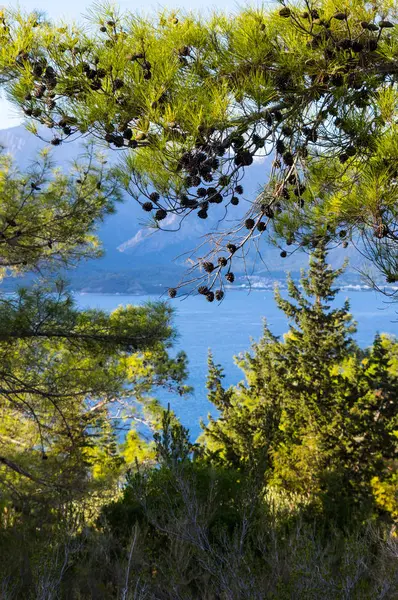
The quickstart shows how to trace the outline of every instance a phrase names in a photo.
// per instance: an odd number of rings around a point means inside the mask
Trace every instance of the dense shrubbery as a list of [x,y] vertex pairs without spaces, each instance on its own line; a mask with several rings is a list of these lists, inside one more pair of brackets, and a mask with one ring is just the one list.
[[292,522],[287,513],[259,499],[257,485],[234,472],[189,464],[183,466],[169,464],[131,478],[121,499],[106,508],[96,526],[73,530],[73,520],[65,521],[66,530],[44,534],[39,528],[22,526],[6,539],[2,539],[2,575],[4,599],[28,598],[99,599],[139,598],[172,600],[229,599],[317,599],[323,597],[331,600],[353,598],[360,600],[379,598],[395,598],[398,578],[397,540],[386,527],[368,525],[346,534],[336,529],[326,531],[316,523],[305,522],[297,516]]
[[[398,550],[394,527],[397,510],[396,487],[397,391],[398,387],[397,344],[393,338],[380,336],[368,351],[361,351],[349,335],[355,330],[347,303],[341,308],[328,307],[338,291],[331,288],[337,275],[325,262],[326,255],[322,245],[312,254],[309,273],[302,280],[304,291],[289,281],[290,301],[276,294],[277,302],[294,323],[282,340],[275,338],[265,326],[264,337],[241,361],[248,383],[226,390],[222,386],[222,370],[210,360],[209,397],[219,409],[219,417],[204,425],[204,434],[196,444],[189,441],[189,433],[169,410],[164,412],[161,427],[149,445],[132,434],[119,459],[129,466],[124,486],[107,498],[63,499],[46,504],[38,498],[26,512],[5,505],[0,543],[4,600],[19,598],[105,599],[272,599],[309,598],[352,599],[395,598],[398,581]],[[98,468],[104,458],[98,454]]]
[[396,598],[396,586],[398,581],[397,540],[386,526],[366,525],[349,533],[333,528],[325,528],[321,523],[305,521],[297,514],[293,520],[288,510],[264,500],[258,480],[232,469],[218,468],[187,457],[172,461],[162,458],[158,447],[159,469],[141,469],[129,477],[122,497],[105,508],[94,526],[79,527],[72,511],[64,515],[62,525],[52,524],[49,529],[33,519],[15,526],[1,537],[3,599],[127,599],[140,598],[169,600],[232,599],[346,599]]

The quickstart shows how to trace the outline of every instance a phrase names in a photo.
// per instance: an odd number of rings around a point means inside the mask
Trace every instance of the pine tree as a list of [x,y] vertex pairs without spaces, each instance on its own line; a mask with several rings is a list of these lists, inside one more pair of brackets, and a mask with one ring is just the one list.
[[[1,361],[0,380],[0,466],[4,486],[3,497],[15,499],[14,492],[27,503],[35,504],[37,490],[43,487],[49,503],[58,502],[60,494],[65,500],[113,493],[121,473],[143,454],[140,447],[147,446],[146,437],[160,422],[161,408],[153,392],[162,386],[182,395],[185,391],[186,363],[183,352],[171,358],[169,350],[174,334],[171,324],[172,309],[161,304],[120,307],[110,314],[97,310],[80,311],[75,307],[73,297],[62,289],[56,298],[52,289],[21,290],[13,297],[0,299],[0,357]],[[133,448],[133,432],[128,438],[127,448],[119,448],[121,431],[135,430],[138,423],[141,433],[136,436],[137,445]]]
[[[185,394],[186,360],[183,352],[172,358],[169,352],[176,335],[172,325],[172,309],[163,303],[120,307],[110,314],[97,310],[78,310],[65,282],[59,276],[59,269],[74,266],[80,259],[101,256],[100,244],[95,235],[96,228],[120,199],[120,188],[112,169],[105,168],[106,160],[90,146],[70,167],[68,175],[57,169],[49,151],[43,151],[36,162],[23,172],[15,166],[10,156],[0,153],[0,278],[29,274],[33,281],[31,287],[17,288],[13,294],[0,293],[0,410],[2,423],[0,427],[0,461],[2,494],[6,500],[35,499],[36,491],[44,487],[50,500],[57,503],[60,495],[66,500],[71,496],[77,497],[92,486],[96,489],[119,477],[122,460],[115,439],[116,426],[139,422],[153,427],[160,419],[160,405],[152,396],[154,389],[164,385],[180,394]],[[115,402],[120,404],[120,419],[116,420]],[[133,451],[130,444],[129,461]]]
[[23,274],[31,271],[41,273],[75,265],[80,259],[101,256],[101,249],[95,233],[98,223],[115,210],[115,205],[121,198],[120,186],[112,169],[106,169],[106,160],[90,144],[76,161],[68,165],[68,174],[55,167],[54,156],[46,149],[41,152],[25,171],[21,171],[10,156],[2,149],[0,153],[0,178],[1,200],[0,233],[0,277]]
[[189,430],[183,426],[171,411],[169,405],[167,410],[163,411],[162,421],[160,430],[154,434],[155,449],[158,462],[173,468],[180,463],[186,462],[192,454],[193,446],[189,440]]
[[[56,146],[81,134],[89,134],[123,155],[124,164],[118,176],[145,210],[154,210],[153,227],[161,228],[168,214],[180,218],[196,211],[204,219],[214,204],[223,203],[227,211],[234,210],[244,189],[240,179],[264,148],[275,156],[271,174],[238,227],[231,227],[217,241],[210,257],[215,265],[219,249],[224,251],[229,265],[247,244],[270,230],[285,256],[284,243],[308,249],[322,237],[344,246],[359,235],[363,250],[390,283],[397,280],[397,98],[396,65],[397,55],[396,14],[390,1],[346,3],[343,12],[340,1],[318,0],[309,9],[300,2],[281,2],[282,7],[245,8],[232,18],[218,12],[208,20],[189,14],[164,13],[150,20],[122,13],[107,7],[92,11],[92,29],[76,26],[70,28],[10,11],[2,12],[0,75],[8,94],[28,118],[31,130],[36,131],[39,124],[51,128],[50,141]],[[224,280],[223,266],[218,265],[213,273],[202,276],[211,287]]]
[[[333,270],[327,265],[325,248],[321,245],[312,253],[308,274],[301,274],[302,290],[290,277],[288,283],[289,299],[283,298],[280,291],[276,291],[276,303],[292,323],[282,339],[274,337],[266,325],[262,338],[239,363],[245,374],[248,383],[226,390],[219,388],[215,396],[213,384],[211,398],[221,413],[218,419],[213,419],[205,426],[204,441],[209,454],[228,464],[240,465],[244,469],[254,462],[261,465],[268,488],[324,512],[343,523],[374,510],[374,499],[371,488],[371,479],[381,474],[396,456],[397,446],[395,433],[398,421],[397,391],[398,387],[398,369],[391,362],[391,348],[378,337],[370,350],[364,353],[356,345],[352,337],[355,330],[347,300],[341,308],[331,307],[338,290],[332,286],[343,269]],[[210,364],[210,381],[214,381],[219,369]],[[395,349],[396,343],[392,338],[390,343]]]

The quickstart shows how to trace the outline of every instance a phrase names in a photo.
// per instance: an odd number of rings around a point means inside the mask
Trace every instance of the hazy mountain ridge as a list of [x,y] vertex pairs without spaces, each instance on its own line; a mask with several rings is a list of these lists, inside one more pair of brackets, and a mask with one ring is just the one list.
[[[161,225],[174,231],[157,231],[144,226],[149,217],[132,198],[126,198],[123,203],[118,203],[116,213],[107,217],[106,221],[100,224],[97,233],[102,242],[105,254],[101,259],[82,262],[76,269],[68,271],[66,275],[74,289],[95,292],[144,293],[157,292],[177,283],[182,277],[187,265],[186,260],[195,248],[203,242],[209,230],[219,231],[231,227],[234,220],[242,216],[251,205],[242,199],[238,207],[232,207],[225,219],[225,210],[223,206],[212,206],[208,220],[200,220],[194,212],[179,227],[176,217],[172,215]],[[262,261],[256,260],[256,270],[252,274],[252,264],[249,260],[249,275],[253,277],[250,284],[256,288],[267,287],[270,281],[283,280],[286,269],[296,273],[309,262],[306,253],[297,252],[285,259],[280,257],[280,249],[264,244],[262,250]],[[22,169],[36,158],[38,151],[47,145],[21,126],[0,131],[0,144],[13,155]],[[243,182],[246,198],[254,198],[269,169],[270,159],[257,160],[248,171]],[[351,265],[346,275],[357,285],[359,281],[353,270],[362,264],[362,258],[353,250],[338,248],[330,253],[332,266],[341,266],[346,258],[351,256]],[[83,148],[80,144],[71,143],[62,145],[53,152],[54,163],[64,169],[81,154]],[[236,285],[247,286],[248,279],[238,275]],[[237,265],[234,270],[243,272],[243,266]],[[6,286],[14,284],[14,280],[6,282]],[[46,138],[51,137],[46,130]]]

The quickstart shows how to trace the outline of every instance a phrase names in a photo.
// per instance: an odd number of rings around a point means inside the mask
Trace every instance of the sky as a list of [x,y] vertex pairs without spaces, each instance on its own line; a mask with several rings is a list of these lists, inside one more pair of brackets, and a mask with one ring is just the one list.
[[[114,4],[118,6],[123,10],[142,12],[148,14],[157,12],[164,7],[205,12],[217,9],[232,12],[245,3],[232,0],[171,0],[163,2],[157,2],[150,0],[119,0]],[[67,21],[80,20],[90,7],[94,4],[93,0],[24,0],[19,3],[12,1],[2,3],[2,6],[21,9],[28,12],[38,10],[46,13],[50,19],[63,20]],[[0,129],[16,126],[20,124],[21,120],[21,116],[18,110],[6,101],[0,93]]]

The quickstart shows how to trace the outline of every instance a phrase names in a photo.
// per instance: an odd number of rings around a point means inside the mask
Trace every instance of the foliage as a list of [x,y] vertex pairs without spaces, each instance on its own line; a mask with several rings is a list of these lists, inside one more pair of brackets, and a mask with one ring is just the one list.
[[[0,413],[0,504],[10,509],[16,520],[37,519],[53,508],[48,524],[72,502],[80,501],[87,506],[87,514],[91,514],[100,496],[111,497],[117,490],[118,479],[126,464],[138,454],[140,444],[146,445],[143,428],[155,429],[160,423],[160,406],[153,394],[161,386],[180,395],[186,393],[186,356],[181,352],[172,357],[171,351],[176,335],[172,325],[172,309],[164,303],[120,307],[110,314],[97,310],[78,310],[64,282],[58,278],[59,267],[72,267],[82,258],[99,256],[101,252],[95,233],[98,223],[114,210],[114,205],[120,198],[120,189],[113,170],[91,144],[70,168],[68,175],[55,167],[48,149],[24,172],[15,167],[10,155],[0,154],[0,264],[2,277],[28,274],[32,286],[19,289],[13,294],[0,293]],[[118,452],[119,431],[137,423],[141,426],[141,433],[128,437],[124,457]]]
[[[2,322],[0,338],[1,368],[2,424],[0,436],[3,464],[15,472],[4,476],[5,485],[16,484],[21,474],[35,482],[70,489],[76,494],[87,485],[86,465],[94,465],[94,476],[104,475],[119,464],[116,441],[111,442],[113,427],[131,419],[154,426],[159,406],[150,394],[158,386],[167,386],[184,394],[185,358],[182,352],[173,359],[167,355],[174,333],[170,323],[172,313],[170,308],[161,304],[120,307],[109,315],[99,310],[77,311],[70,295],[60,287],[56,296],[42,288],[34,290],[20,290],[18,296],[1,301],[0,311]],[[27,470],[17,475],[16,465]],[[129,451],[131,460],[132,446],[130,442]]]
[[71,167],[68,175],[55,168],[53,158],[46,148],[23,174],[14,164],[9,154],[0,153],[0,188],[1,192],[0,223],[0,259],[1,275],[20,274],[33,270],[39,272],[48,267],[73,266],[80,258],[100,256],[99,242],[94,235],[96,226],[108,214],[113,212],[115,203],[120,199],[120,190],[112,169],[105,170],[106,161],[102,155],[97,156],[91,144]]
[[[71,301],[40,296],[49,308],[57,301],[61,305],[43,325],[44,338],[63,354],[57,367],[47,346],[41,363],[28,358],[35,388],[56,378],[58,388],[68,390],[66,423],[72,423],[80,446],[72,452],[54,410],[44,421],[54,424],[45,434],[52,444],[43,463],[32,447],[24,456],[36,479],[30,500],[20,479],[7,478],[13,505],[6,501],[2,505],[3,528],[0,534],[0,572],[5,600],[24,599],[154,598],[191,600],[225,598],[240,600],[306,598],[354,599],[395,598],[398,579],[396,537],[388,524],[361,524],[363,518],[376,515],[376,503],[382,514],[396,517],[396,482],[392,472],[396,455],[396,340],[380,335],[369,350],[361,352],[350,337],[355,330],[347,303],[341,308],[329,308],[337,292],[332,286],[338,273],[327,267],[325,250],[321,245],[312,256],[309,273],[302,276],[303,291],[290,279],[291,302],[277,293],[277,301],[294,323],[281,342],[265,326],[265,336],[241,362],[247,376],[248,385],[223,390],[221,370],[210,356],[209,396],[222,414],[208,424],[201,444],[194,444],[169,408],[160,415],[152,443],[146,445],[134,430],[119,450],[113,425],[99,404],[99,396],[108,383],[114,394],[119,380],[121,396],[128,392],[128,363],[132,358],[131,371],[146,392],[148,383],[138,356],[127,349],[124,335],[104,350],[106,361],[98,366],[103,339],[98,340],[99,325],[102,336],[120,325],[118,318],[93,311],[90,319],[92,335],[77,326],[86,315],[76,312]],[[18,441],[17,419],[11,414],[9,438],[25,444],[32,434],[32,419],[18,419],[26,427]],[[79,391],[72,397],[77,382],[86,389],[94,386],[90,412],[81,409]],[[161,362],[171,333],[166,329],[164,342],[147,340],[155,365],[158,353]],[[154,317],[142,306],[128,323],[148,327]],[[44,487],[52,480],[38,481],[42,464],[58,481],[46,494]],[[116,495],[115,482],[119,481],[123,460],[129,463],[125,484]],[[52,333],[65,330],[76,331],[78,345],[73,337],[51,338]],[[177,382],[185,364],[180,361],[167,375]],[[123,333],[126,309],[119,309]],[[22,322],[20,332],[29,331],[29,321]],[[151,308],[163,323],[159,305]],[[18,336],[18,344],[25,344],[25,337]],[[75,318],[62,319],[66,312]],[[79,418],[87,417],[81,428]]]
[[[375,509],[374,501],[393,516],[397,512],[396,487],[389,473],[397,458],[397,397],[398,373],[394,356],[397,350],[397,340],[384,336],[376,336],[373,346],[361,352],[350,335],[355,331],[346,301],[341,309],[329,307],[338,291],[331,286],[341,271],[333,271],[326,263],[325,249],[320,246],[313,253],[308,274],[303,273],[301,283],[303,291],[291,278],[288,283],[289,300],[276,291],[276,302],[291,322],[289,330],[281,339],[275,337],[265,324],[263,338],[253,345],[253,354],[248,354],[238,361],[246,376],[247,383],[224,391],[221,381],[222,372],[211,358],[208,385],[210,389],[209,399],[219,408],[220,416],[204,425],[207,450],[214,461],[244,469],[257,464],[263,469],[264,480],[269,490],[278,491],[296,504],[322,510],[328,519],[336,519],[340,524],[371,515]],[[388,499],[383,496],[383,485]]]
[[216,284],[221,299],[226,275],[230,276],[233,259],[270,230],[284,257],[291,251],[282,246],[310,248],[322,238],[332,245],[356,244],[390,282],[397,280],[397,122],[397,49],[396,6],[389,0],[371,2],[322,0],[307,2],[296,1],[256,8],[246,7],[231,17],[218,12],[207,19],[188,13],[164,12],[152,19],[121,13],[108,6],[93,7],[88,28],[75,24],[69,27],[13,11],[3,12],[1,71],[4,84],[12,101],[24,111],[33,130],[41,123],[50,127],[54,146],[83,135],[94,135],[101,143],[121,152],[123,165],[119,174],[125,186],[151,215],[154,227],[170,226],[194,211],[204,220],[214,204],[223,204],[228,214],[240,200],[242,176],[256,158],[276,153],[271,173],[258,197],[251,202],[246,216],[221,235],[212,236],[213,247],[208,256],[197,256],[196,266],[204,267],[194,281],[205,289],[208,300]]
[[[118,14],[111,7],[95,7],[91,20],[99,29],[53,24],[39,14],[0,11],[0,83],[29,119],[29,130],[43,138],[48,126],[54,148],[88,134],[95,140],[67,175],[55,169],[47,151],[23,174],[7,156],[0,154],[0,275],[53,272],[52,284],[39,283],[0,298],[0,596],[6,600],[111,599],[214,600],[395,598],[398,580],[396,537],[390,523],[397,517],[397,439],[398,345],[395,338],[378,334],[369,350],[358,349],[348,303],[334,309],[336,272],[326,265],[326,247],[361,239],[362,249],[391,283],[397,279],[396,7],[388,0],[375,2],[320,0],[317,4],[281,2],[278,8],[242,9],[233,19],[218,13],[206,20],[189,14],[162,13],[157,20]],[[292,324],[282,340],[265,327],[262,339],[240,361],[247,383],[224,390],[222,368],[209,356],[208,393],[220,415],[204,426],[203,438],[195,445],[172,411],[162,411],[155,392],[160,385],[179,395],[187,392],[185,353],[173,354],[172,309],[164,303],[120,307],[110,314],[97,310],[79,311],[56,270],[100,253],[94,230],[120,197],[120,183],[140,202],[156,227],[182,220],[193,211],[206,220],[212,204],[224,204],[227,212],[240,202],[242,176],[256,157],[277,153],[269,179],[243,219],[223,235],[211,238],[215,247],[194,266],[204,267],[200,276],[191,280],[210,301],[223,299],[224,278],[233,284],[232,259],[269,230],[276,244],[315,250],[299,285],[289,278],[287,299],[277,290],[276,301]],[[108,168],[94,143],[123,151],[119,169]],[[122,444],[119,432],[134,423]]]
[[[51,541],[41,529],[33,535],[26,531],[8,530],[8,539],[1,537],[0,552],[2,559],[0,566],[5,600],[57,598],[75,600],[128,598],[197,600],[219,598],[242,600],[311,598],[370,600],[374,598],[395,599],[398,573],[396,538],[385,528],[367,526],[345,535],[335,529],[326,533],[314,523],[306,524],[300,519],[294,524],[287,525],[267,504],[259,510],[257,491],[241,476],[238,482],[233,471],[187,462],[182,469],[180,460],[172,465],[162,464],[156,469],[142,471],[130,476],[122,498],[105,507],[96,528],[87,528],[73,535],[72,515],[65,515],[68,531],[53,529]],[[7,553],[3,551],[8,540]]]

